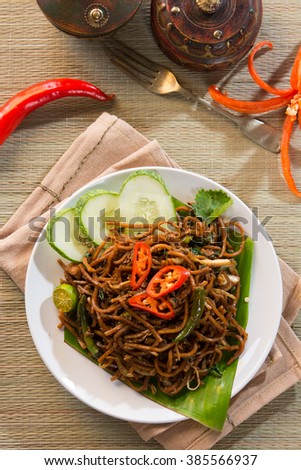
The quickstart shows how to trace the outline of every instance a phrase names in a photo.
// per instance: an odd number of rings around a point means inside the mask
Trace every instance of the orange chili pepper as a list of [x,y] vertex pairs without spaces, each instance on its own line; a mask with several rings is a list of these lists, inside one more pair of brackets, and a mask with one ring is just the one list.
[[250,114],[259,114],[278,109],[286,105],[290,102],[292,95],[288,97],[285,96],[266,100],[258,101],[245,101],[233,99],[228,97],[224,94],[221,91],[217,86],[213,85],[214,86],[210,86],[208,90],[211,96],[214,100],[228,108],[241,113]]
[[301,47],[300,47],[297,54],[292,70],[290,81],[292,87],[300,92],[301,90]]
[[280,96],[291,96],[295,91],[291,88],[285,90],[281,90],[277,88],[271,86],[263,80],[261,78],[257,73],[255,69],[254,62],[254,58],[257,52],[261,49],[266,46],[271,50],[273,48],[273,44],[269,41],[262,41],[253,48],[248,58],[248,66],[249,72],[253,79],[261,88],[270,93]]
[[254,58],[256,53],[263,47],[269,47],[271,50],[273,46],[270,41],[262,41],[254,47],[249,56],[248,64],[249,72],[255,82],[264,90],[272,94],[278,95],[278,97],[265,100],[255,101],[246,101],[230,98],[221,92],[217,86],[210,86],[208,90],[213,100],[237,112],[249,114],[259,114],[281,108],[287,104],[286,115],[283,127],[281,145],[281,159],[283,175],[290,189],[296,196],[301,198],[301,193],[296,186],[291,171],[289,149],[294,122],[298,120],[299,127],[301,128],[301,46],[299,49],[294,62],[290,79],[291,89],[282,90],[275,88],[266,83],[257,73],[254,66]]
[[292,132],[294,120],[293,122],[289,115],[287,116],[284,123],[283,130],[281,145],[281,161],[283,172],[285,176],[287,182],[291,190],[296,196],[301,197],[301,194],[296,187],[294,180],[291,173],[290,163],[289,150],[289,144]]

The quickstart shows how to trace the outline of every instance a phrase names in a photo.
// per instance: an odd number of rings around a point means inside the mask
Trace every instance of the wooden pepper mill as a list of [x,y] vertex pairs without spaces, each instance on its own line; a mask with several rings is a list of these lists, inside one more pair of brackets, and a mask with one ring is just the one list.
[[101,0],[100,2],[88,0],[36,0],[39,6],[50,22],[60,29],[70,34],[85,37],[93,37],[111,34],[124,25],[135,15],[143,0]]
[[151,23],[154,36],[164,53],[175,62],[185,67],[195,70],[213,70],[222,69],[232,65],[245,56],[253,45],[259,30],[262,18],[262,0],[152,0],[151,9]]

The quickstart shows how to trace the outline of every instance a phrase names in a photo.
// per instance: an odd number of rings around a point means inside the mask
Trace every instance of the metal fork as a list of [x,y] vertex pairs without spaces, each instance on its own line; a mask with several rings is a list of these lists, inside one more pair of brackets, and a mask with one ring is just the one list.
[[212,110],[224,116],[236,124],[240,131],[251,140],[265,149],[277,154],[280,150],[281,131],[270,125],[258,119],[247,116],[237,116],[214,103],[213,104],[183,87],[179,83],[176,77],[171,71],[140,54],[119,41],[112,40],[107,44],[112,62],[123,68],[130,76],[146,89],[156,94],[163,95],[175,92],[180,94],[188,99],[201,104],[205,106],[208,110]]

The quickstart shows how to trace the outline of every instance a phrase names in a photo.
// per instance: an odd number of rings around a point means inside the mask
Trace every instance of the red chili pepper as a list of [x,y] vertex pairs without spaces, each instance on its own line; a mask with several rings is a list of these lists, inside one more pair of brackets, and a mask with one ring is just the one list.
[[150,296],[145,292],[137,294],[130,298],[128,302],[131,306],[148,312],[160,318],[168,320],[174,317],[175,313],[173,308],[171,304],[166,299],[160,298],[154,298]]
[[147,277],[151,269],[152,261],[152,257],[150,247],[147,243],[143,242],[136,242],[134,246],[133,257],[132,271],[131,280],[131,287],[135,290],[139,288],[143,282]]
[[114,95],[106,95],[101,90],[90,83],[81,80],[69,78],[58,78],[37,83],[25,89],[18,93],[6,102],[0,109],[0,143],[1,145],[17,127],[28,114],[41,106],[57,99],[69,96],[86,96],[101,101],[108,101],[112,99]]
[[182,286],[187,279],[190,275],[189,270],[181,266],[175,265],[168,265],[159,270],[153,277],[150,281],[146,291],[148,295],[154,298],[162,297],[175,290]]

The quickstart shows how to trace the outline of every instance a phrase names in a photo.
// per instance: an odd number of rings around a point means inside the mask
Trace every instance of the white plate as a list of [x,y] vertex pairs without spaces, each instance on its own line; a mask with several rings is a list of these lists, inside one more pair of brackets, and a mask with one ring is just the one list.
[[[52,374],[69,392],[88,405],[99,411],[118,418],[135,422],[154,423],[175,422],[186,418],[155,403],[118,381],[111,382],[109,375],[83,356],[64,343],[62,331],[57,328],[58,320],[56,310],[52,302],[52,291],[59,282],[62,272],[57,262],[58,255],[48,244],[43,230],[34,248],[27,271],[25,294],[27,318],[34,343],[42,359]],[[232,396],[241,390],[253,377],[262,365],[270,350],[278,330],[281,315],[282,299],[282,283],[279,265],[272,243],[267,234],[249,208],[233,194],[215,182],[199,175],[184,170],[155,167],[151,167],[160,173],[172,195],[183,201],[192,201],[199,188],[212,189],[224,189],[233,199],[234,203],[225,215],[230,217],[235,216],[240,218],[246,231],[255,241],[254,263],[250,299],[249,323],[247,329],[249,335],[245,351],[239,361]],[[60,208],[72,207],[81,195],[89,189],[101,188],[119,191],[123,181],[135,169],[128,169],[99,179],[85,186],[62,204]]]

